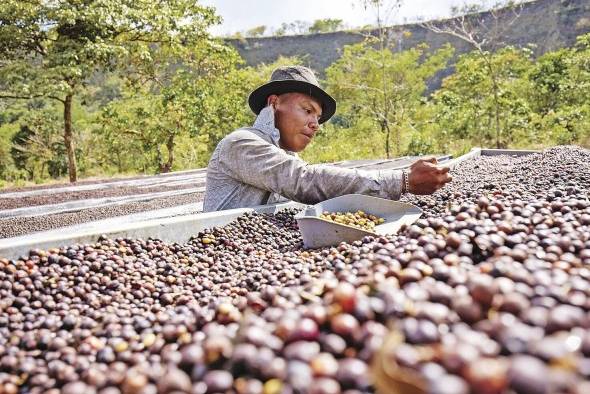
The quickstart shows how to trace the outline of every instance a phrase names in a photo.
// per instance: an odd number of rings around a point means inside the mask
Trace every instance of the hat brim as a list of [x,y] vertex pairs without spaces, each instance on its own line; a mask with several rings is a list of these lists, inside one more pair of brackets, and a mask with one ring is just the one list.
[[268,96],[275,94],[293,93],[296,92],[306,94],[320,101],[322,108],[322,115],[320,116],[319,123],[322,124],[331,118],[334,114],[336,110],[336,101],[330,95],[320,88],[308,82],[295,80],[278,80],[269,82],[259,87],[252,92],[248,99],[249,106],[254,113],[258,115],[265,106]]

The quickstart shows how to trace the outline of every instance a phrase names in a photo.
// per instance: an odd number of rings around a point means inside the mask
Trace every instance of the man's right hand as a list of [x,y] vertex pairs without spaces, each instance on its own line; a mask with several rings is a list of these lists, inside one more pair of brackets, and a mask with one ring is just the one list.
[[433,157],[418,160],[410,166],[410,169],[408,174],[409,188],[408,192],[413,194],[422,195],[432,194],[453,179],[448,173],[450,168],[437,166],[437,159]]

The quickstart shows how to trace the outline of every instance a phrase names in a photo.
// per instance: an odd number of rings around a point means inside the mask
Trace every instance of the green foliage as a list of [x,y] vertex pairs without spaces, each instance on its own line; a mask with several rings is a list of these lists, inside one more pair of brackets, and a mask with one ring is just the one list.
[[407,155],[417,156],[429,154],[435,152],[435,141],[432,139],[425,136],[420,133],[415,133],[417,134],[412,134],[410,141],[404,153]]
[[245,36],[248,37],[258,37],[263,36],[266,30],[267,30],[267,26],[263,25],[261,25],[250,29],[245,32]]
[[27,175],[25,171],[18,170],[14,164],[10,153],[12,146],[11,141],[14,135],[17,131],[15,124],[4,124],[0,126],[0,179],[10,182],[25,178]]
[[[530,129],[530,116],[531,110],[526,95],[530,88],[525,76],[531,65],[530,54],[528,50],[507,47],[484,58],[476,51],[460,57],[456,65],[455,73],[444,80],[442,87],[434,95],[434,101],[438,107],[437,123],[447,132],[449,137],[468,141],[473,145],[488,147],[492,146],[505,147],[513,145],[516,139],[538,140],[538,136]],[[495,128],[496,110],[500,120],[498,133]],[[490,78],[488,63],[490,63],[494,71],[494,79]]]
[[[83,176],[163,172],[206,166],[213,149],[224,136],[239,127],[251,125],[254,119],[245,99],[254,88],[266,82],[273,69],[281,65],[302,63],[301,59],[282,58],[273,63],[248,68],[234,50],[209,37],[204,30],[216,19],[212,11],[187,0],[178,0],[157,5],[143,1],[60,2],[36,4],[10,0],[0,6],[0,187],[63,177],[68,166],[69,148]],[[341,58],[326,70],[326,89],[338,99],[338,112],[319,132],[301,157],[312,163],[436,153],[463,154],[474,146],[491,147],[538,148],[558,144],[590,144],[590,33],[579,37],[574,47],[557,50],[533,59],[529,50],[506,47],[493,51],[480,48],[460,57],[440,88],[429,96],[426,89],[429,79],[445,67],[453,52],[449,46],[432,52],[422,45],[405,51],[391,50],[386,33],[365,42],[345,47]],[[338,20],[318,20],[313,26],[302,23],[284,24],[284,32],[327,31],[340,25]],[[68,146],[65,139],[68,107],[71,138],[77,142]],[[398,2],[370,1],[365,5],[384,10],[386,5]]]
[[339,30],[343,28],[343,19],[336,19],[326,18],[322,19],[315,20],[311,26],[309,27],[308,32],[312,34],[332,32]]
[[125,97],[111,102],[103,109],[99,122],[101,126],[94,132],[97,138],[102,137],[102,144],[107,148],[96,154],[100,165],[112,172],[127,172],[132,171],[153,172],[206,166],[210,155],[219,141],[226,135],[237,128],[252,124],[254,118],[245,100],[250,91],[266,81],[272,70],[280,65],[297,63],[295,58],[282,58],[270,65],[261,65],[255,69],[248,67],[241,68],[239,59],[234,52],[222,53],[206,53],[199,69],[184,68],[175,72],[168,85],[159,88],[149,84],[128,89]]
[[419,112],[428,79],[445,66],[453,51],[447,46],[432,53],[427,53],[425,46],[395,53],[387,49],[375,49],[366,42],[345,47],[342,57],[327,69],[327,85],[339,103],[340,112],[346,114],[338,120],[356,124],[362,120],[370,120],[375,128],[385,134],[384,154],[388,157],[401,154],[404,149],[402,145],[403,135]]
[[590,87],[590,34],[578,37],[576,46],[572,48],[566,48],[547,53],[540,57],[531,69],[528,75],[531,86],[530,96],[532,106],[535,112],[534,124],[536,128],[545,132],[545,141],[555,141],[560,144],[571,143],[587,139],[590,135],[589,125],[590,121],[590,98],[588,94]]
[[202,46],[207,39],[206,28],[218,20],[212,9],[200,6],[189,0],[178,0],[156,3],[145,0],[122,1],[106,0],[98,2],[83,1],[69,2],[44,2],[36,3],[6,0],[0,9],[1,22],[0,27],[0,54],[6,59],[0,70],[6,95],[61,97],[66,94],[73,93],[78,85],[82,85],[95,71],[110,71],[121,65],[130,73],[148,73],[154,69],[154,61],[158,54],[164,50],[170,55],[187,58],[195,46]]
[[37,2],[24,2],[17,0],[5,0],[0,7],[0,56],[3,60],[0,64],[0,98],[30,100],[37,97],[51,98],[62,103],[64,107],[64,143],[68,153],[70,180],[75,181],[77,171],[71,115],[73,98],[82,93],[90,78],[98,72],[106,73],[121,69],[126,78],[137,84],[142,84],[157,77],[179,61],[191,65],[195,49],[221,47],[209,39],[206,28],[219,21],[212,8],[204,7],[191,0],[176,0],[164,2],[154,2],[146,0],[124,0]]
[[67,175],[67,164],[63,142],[59,133],[59,129],[55,127],[59,123],[55,111],[50,105],[40,110],[24,115],[19,130],[12,135],[11,142],[10,155],[15,168],[25,172],[28,180],[40,180],[48,176],[55,178]]
[[274,31],[274,35],[277,36],[292,35],[296,35],[307,34],[311,26],[309,22],[304,21],[300,20],[298,20],[288,23],[282,23],[280,27]]
[[372,159],[380,157],[383,155],[381,146],[383,145],[384,135],[374,128],[370,122],[361,122],[356,123],[355,127],[345,128],[337,126],[331,122],[324,124],[318,133],[307,148],[301,153],[301,157],[305,160],[311,163],[328,163],[338,161],[351,160]]

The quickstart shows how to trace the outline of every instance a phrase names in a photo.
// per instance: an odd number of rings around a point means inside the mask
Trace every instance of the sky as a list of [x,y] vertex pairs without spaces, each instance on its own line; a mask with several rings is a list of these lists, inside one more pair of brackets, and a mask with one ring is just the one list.
[[[264,25],[271,29],[276,29],[283,23],[289,23],[298,20],[309,22],[324,18],[341,19],[348,27],[358,27],[377,22],[374,10],[364,10],[361,0],[200,0],[201,4],[215,7],[224,20],[222,25],[213,27],[211,31],[214,35],[228,35],[238,32],[242,32],[257,26]],[[440,17],[450,16],[452,6],[460,7],[465,4],[466,0],[406,0],[398,10],[387,19],[392,24],[397,24],[414,21],[418,18],[430,19]],[[482,3],[490,6],[498,1],[480,0],[471,0],[469,4]]]

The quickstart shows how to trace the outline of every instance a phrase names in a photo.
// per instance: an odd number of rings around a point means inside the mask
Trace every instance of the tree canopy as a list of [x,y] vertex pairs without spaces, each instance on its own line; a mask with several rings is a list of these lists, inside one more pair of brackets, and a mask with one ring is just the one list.
[[213,50],[222,48],[210,39],[206,28],[219,21],[212,8],[204,7],[191,0],[174,0],[163,2],[156,2],[145,0],[89,0],[33,1],[5,0],[0,7],[0,98],[29,100],[37,98],[50,98],[63,104],[63,138],[68,157],[70,181],[77,181],[77,172],[74,137],[72,126],[72,106],[74,98],[82,93],[93,74],[122,70],[122,75],[137,82],[157,78],[160,70],[168,68],[181,61],[188,66],[196,60],[192,55],[194,48],[206,46]]
[[315,20],[309,28],[308,31],[313,34],[321,33],[332,32],[339,30],[343,28],[343,19],[336,19],[326,18],[322,19]]
[[[248,93],[267,80],[274,68],[287,64],[306,64],[307,58],[281,58],[271,64],[248,66],[233,48],[209,36],[207,28],[218,21],[213,10],[188,0],[176,0],[155,4],[145,1],[8,1],[0,3],[0,185],[28,181],[43,182],[51,178],[87,176],[165,172],[206,166],[217,143],[232,130],[252,124],[254,117],[247,104]],[[377,11],[378,27],[360,43],[343,47],[341,57],[325,70],[315,70],[323,85],[338,101],[338,112],[324,125],[301,157],[313,163],[433,153],[460,154],[474,146],[491,147],[537,148],[557,144],[590,144],[590,34],[581,35],[574,46],[550,51],[535,58],[530,48],[501,45],[501,39],[490,44],[491,35],[474,35],[473,51],[455,58],[451,46],[431,49],[422,44],[412,48],[401,48],[385,24],[387,12],[399,5],[399,0],[360,2]],[[283,26],[291,32],[328,31],[341,23],[336,18]],[[464,30],[444,31],[440,33],[470,34],[467,23]],[[454,25],[439,25],[433,29],[450,28]]]

